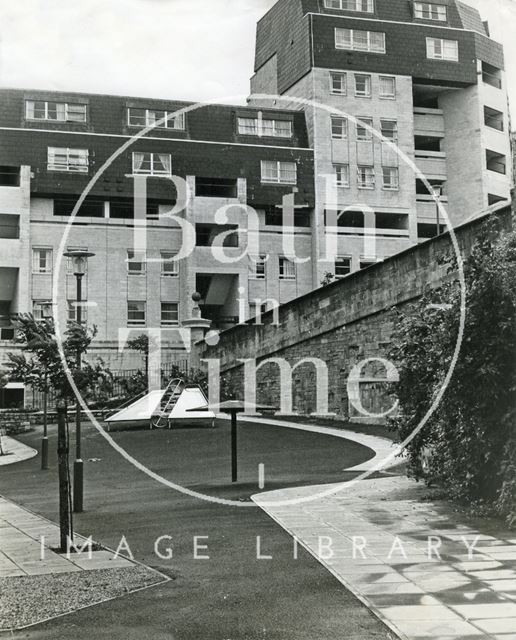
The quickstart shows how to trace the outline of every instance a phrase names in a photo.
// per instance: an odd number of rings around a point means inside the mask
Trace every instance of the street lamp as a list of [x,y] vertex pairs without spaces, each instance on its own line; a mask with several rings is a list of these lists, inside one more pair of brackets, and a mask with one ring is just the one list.
[[[81,403],[77,396],[76,401],[76,458],[74,462],[73,506],[74,513],[82,513],[83,509],[83,464],[81,448]],[[78,250],[71,250],[63,255],[71,260],[73,271],[76,278],[76,303],[77,307],[76,316],[76,321],[80,326],[82,323],[82,280],[86,272],[88,258],[94,257],[94,253]],[[78,373],[81,369],[81,350],[78,346],[76,354],[76,366]]]

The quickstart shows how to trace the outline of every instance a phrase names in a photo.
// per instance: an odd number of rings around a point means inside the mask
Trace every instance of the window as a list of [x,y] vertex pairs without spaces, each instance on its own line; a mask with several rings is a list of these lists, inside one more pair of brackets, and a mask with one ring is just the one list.
[[373,122],[372,118],[361,117],[363,118],[357,118],[356,129],[357,140],[362,141],[368,141],[372,139],[372,133],[371,129],[366,128],[366,126],[371,127],[373,126]]
[[399,190],[399,169],[396,167],[383,167],[383,189],[388,190]]
[[486,150],[486,157],[487,169],[494,172],[502,174],[506,174],[506,159],[505,155],[490,150]]
[[389,99],[396,99],[396,78],[389,76],[380,76],[379,78],[380,88],[379,92],[380,98]]
[[128,108],[128,125],[136,127],[147,127],[154,126],[157,128],[165,128],[179,130],[185,130],[185,113],[175,116],[173,111],[137,108]]
[[[376,230],[402,231],[405,232],[408,230],[408,214],[399,214],[387,212],[376,212],[375,216],[376,222]],[[404,233],[400,235],[406,235]]]
[[177,302],[161,302],[161,326],[179,326],[179,306]]
[[357,170],[358,178],[358,189],[374,189],[375,185],[375,172],[374,167],[370,166],[358,166]]
[[374,13],[374,0],[324,0],[324,8],[332,9],[368,13]]
[[458,41],[452,40],[426,37],[427,49],[427,58],[432,59],[450,61],[459,61]]
[[335,278],[339,279],[344,277],[351,273],[351,258],[347,257],[338,257],[335,261]]
[[174,277],[178,275],[178,262],[174,260],[176,254],[172,252],[161,251],[161,275],[165,277]]
[[376,53],[386,53],[385,32],[357,30],[344,28],[335,28],[335,45],[337,49],[343,49]]
[[33,300],[33,315],[35,320],[40,321],[53,318],[53,306],[51,301]]
[[360,270],[362,270],[374,265],[378,263],[374,260],[360,260]]
[[330,72],[330,92],[335,95],[339,95],[343,96],[347,95],[347,74],[339,72]]
[[127,322],[128,326],[145,326],[146,322],[146,303],[143,301],[128,301],[127,306]]
[[26,120],[38,120],[62,122],[70,122],[85,123],[87,120],[87,106],[82,104],[77,104],[43,101],[29,100],[26,103]]
[[129,275],[142,275],[146,273],[146,257],[145,252],[141,251],[127,250],[127,267]]
[[170,154],[146,152],[135,152],[132,154],[133,162],[133,174],[142,174],[154,176],[170,176],[172,172],[171,158]]
[[393,120],[385,120],[381,119],[381,133],[383,137],[387,139],[392,141],[396,141],[398,137],[398,132],[397,121]]
[[484,106],[484,117],[485,125],[491,128],[495,129],[499,131],[504,131],[504,114],[501,112],[490,107]]
[[238,117],[238,133],[241,135],[246,135],[264,137],[268,137],[291,138],[293,133],[292,120],[265,119],[259,114],[258,118],[248,118]]
[[333,139],[342,139],[347,138],[348,134],[348,122],[346,118],[338,117],[331,117],[331,131]]
[[[87,197],[83,202],[76,214],[77,217],[98,217],[103,218],[105,213],[104,201],[100,199]],[[54,199],[53,204],[53,216],[71,216],[72,213],[78,201],[78,197],[74,198],[66,197],[59,197]]]
[[507,201],[510,199],[506,196],[501,196],[493,194],[488,194],[488,206],[494,205],[503,201]]
[[291,260],[285,257],[279,257],[279,276],[280,280],[296,280],[296,267],[295,263]]
[[336,183],[338,187],[350,187],[349,178],[349,165],[337,164],[339,165],[334,165],[334,167],[336,178]]
[[271,161],[261,161],[261,181],[265,183],[287,184],[291,184],[295,185],[297,182],[297,166],[295,162]]
[[0,239],[20,239],[20,216],[13,214],[0,214]]
[[[265,206],[265,226],[283,226],[284,224],[283,208],[278,206]],[[310,211],[296,209],[294,212],[294,227],[311,227],[311,218]]]
[[442,21],[445,22],[447,21],[447,7],[444,5],[430,3],[414,2],[414,9],[415,17],[421,19]]
[[355,97],[371,97],[371,76],[362,74],[355,74]]
[[[68,300],[67,302],[68,322],[78,322],[78,304],[76,300]],[[80,305],[81,309],[81,324],[87,324],[87,302],[82,301]]]
[[256,258],[250,258],[249,269],[249,277],[253,279],[264,280],[266,277],[266,266],[267,256],[261,255]]
[[80,149],[62,148],[48,147],[47,169],[53,171],[61,171],[87,173],[89,168],[89,152],[85,149]]
[[19,187],[20,185],[20,167],[12,166],[8,166],[2,165],[0,168],[0,186]]
[[42,248],[33,248],[33,253],[32,270],[34,274],[51,274],[53,270],[53,253],[52,249]]
[[238,188],[237,179],[213,178],[196,177],[195,181],[196,189],[196,196],[201,197],[214,197],[230,199],[238,197]]
[[501,89],[502,85],[501,70],[485,62],[482,62],[482,78],[483,82],[488,84],[496,88]]

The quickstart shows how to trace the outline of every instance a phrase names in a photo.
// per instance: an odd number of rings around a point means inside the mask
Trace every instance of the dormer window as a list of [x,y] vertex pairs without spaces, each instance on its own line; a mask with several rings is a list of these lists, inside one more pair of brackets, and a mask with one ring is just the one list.
[[87,120],[87,106],[83,104],[78,104],[63,102],[58,102],[35,100],[26,100],[26,120],[32,120],[58,122],[68,122],[85,123]]
[[139,108],[134,108],[130,107],[128,110],[128,126],[139,127],[151,127],[178,130],[185,130],[185,114],[175,115],[175,112],[171,111]]
[[324,0],[324,8],[331,9],[367,13],[374,13],[374,0]]
[[444,5],[431,3],[415,2],[414,5],[414,16],[419,19],[430,20],[445,22],[447,21],[447,7]]

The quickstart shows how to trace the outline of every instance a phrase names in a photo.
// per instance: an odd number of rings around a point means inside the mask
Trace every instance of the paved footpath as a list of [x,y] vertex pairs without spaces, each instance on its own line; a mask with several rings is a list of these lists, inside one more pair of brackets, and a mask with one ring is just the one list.
[[1,450],[3,454],[0,457],[0,466],[3,466],[12,464],[30,459],[36,456],[38,452],[34,449],[8,436],[0,436],[1,440]]
[[[59,527],[42,517],[36,515],[0,496],[0,578],[78,572],[86,570],[125,568],[134,567],[134,563],[121,557],[113,558],[113,553],[109,551],[93,551],[90,558],[87,551],[81,554],[70,553],[70,558],[51,550],[59,546]],[[79,547],[84,545],[85,538],[75,535],[75,544]],[[44,552],[42,553],[41,537],[44,537]]]
[[[457,522],[458,518],[447,505],[422,500],[425,488],[401,476],[361,481],[334,494],[303,502],[299,500],[315,496],[328,486],[295,488],[263,493],[252,498],[379,617],[383,620],[398,637],[407,640],[494,640],[516,640],[516,532],[481,530]],[[296,504],[284,504],[289,500],[297,500]]]

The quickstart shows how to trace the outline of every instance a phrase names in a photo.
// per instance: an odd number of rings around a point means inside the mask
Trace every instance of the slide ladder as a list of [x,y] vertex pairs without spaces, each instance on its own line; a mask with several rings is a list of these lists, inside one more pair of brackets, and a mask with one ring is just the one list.
[[170,429],[170,415],[173,409],[182,393],[184,386],[184,380],[177,378],[171,380],[167,386],[157,409],[153,414],[151,418],[150,425],[151,429],[159,429],[169,427]]

